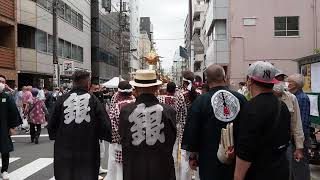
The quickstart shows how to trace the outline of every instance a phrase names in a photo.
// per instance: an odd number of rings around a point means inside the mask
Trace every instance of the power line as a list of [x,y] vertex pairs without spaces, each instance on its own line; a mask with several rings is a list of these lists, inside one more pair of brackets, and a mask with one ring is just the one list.
[[[51,14],[45,14],[47,15],[40,16],[33,18],[26,19],[20,22],[26,23],[27,22],[32,22],[32,21],[37,19],[46,20],[52,19]],[[154,39],[152,40],[159,41],[172,41],[183,40],[184,38],[162,38],[160,39]],[[136,39],[141,39],[150,40],[149,38],[145,38],[137,36],[134,36],[131,31],[129,37],[133,37],[136,41]],[[91,26],[91,24],[87,24],[85,21],[83,24],[83,27],[88,29],[90,31],[92,30],[90,26]],[[82,32],[88,35],[92,35],[83,30]],[[98,32],[101,34],[105,35],[100,29]],[[113,29],[112,27],[109,28],[113,30],[113,31],[117,31],[117,29]],[[63,21],[67,21],[61,18],[59,18]],[[68,22],[69,25],[73,27],[73,25],[72,25]],[[107,21],[106,19],[102,19],[102,21],[106,20]],[[78,29],[77,27],[76,29]],[[106,35],[105,37],[107,37]]]

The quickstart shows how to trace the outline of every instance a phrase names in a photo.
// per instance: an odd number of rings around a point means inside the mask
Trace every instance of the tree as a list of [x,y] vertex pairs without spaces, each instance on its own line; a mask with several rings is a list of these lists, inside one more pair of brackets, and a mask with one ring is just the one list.
[[314,54],[320,54],[320,48],[316,48],[312,51],[314,51]]

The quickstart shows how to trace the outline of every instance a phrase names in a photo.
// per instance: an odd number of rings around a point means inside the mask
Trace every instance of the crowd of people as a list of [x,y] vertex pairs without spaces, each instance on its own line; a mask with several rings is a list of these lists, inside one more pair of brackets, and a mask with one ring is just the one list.
[[[99,174],[107,173],[105,180],[200,180],[258,180],[284,180],[310,180],[309,158],[310,138],[310,101],[302,89],[304,85],[304,77],[299,74],[287,76],[268,62],[258,61],[250,66],[247,73],[247,81],[239,83],[240,90],[236,91],[229,89],[225,71],[220,65],[210,65],[206,71],[206,83],[202,83],[191,71],[183,71],[183,85],[179,88],[172,81],[163,86],[154,70],[137,70],[133,81],[120,81],[117,92],[109,91],[90,78],[90,73],[83,71],[76,71],[73,75],[73,87],[68,90],[56,88],[52,93],[45,88],[40,89],[24,86],[21,91],[7,87],[4,75],[0,77],[0,109],[1,115],[0,148],[2,163],[2,179],[8,179],[9,152],[14,151],[10,135],[15,134],[16,127],[30,131],[31,142],[38,144],[42,126],[47,126],[50,140],[54,140],[54,174],[56,180],[92,180],[100,178]],[[105,141],[109,142],[108,171],[104,169],[100,165],[105,153]]]

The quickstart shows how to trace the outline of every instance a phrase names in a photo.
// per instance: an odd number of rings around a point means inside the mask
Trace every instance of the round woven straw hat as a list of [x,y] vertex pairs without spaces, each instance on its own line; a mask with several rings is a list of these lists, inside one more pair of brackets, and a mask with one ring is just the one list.
[[162,84],[162,81],[158,80],[157,77],[156,72],[153,70],[137,70],[134,74],[134,80],[130,81],[130,84],[135,87],[148,87],[157,86]]

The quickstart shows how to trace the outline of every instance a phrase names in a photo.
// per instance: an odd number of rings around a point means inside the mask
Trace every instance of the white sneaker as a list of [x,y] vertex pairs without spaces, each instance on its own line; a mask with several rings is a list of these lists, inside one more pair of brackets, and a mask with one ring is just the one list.
[[98,178],[98,180],[103,180],[103,177],[99,175]]
[[99,174],[105,174],[109,171],[105,169],[104,169],[100,166],[99,170]]
[[2,179],[5,180],[9,180],[9,173],[7,172],[3,172],[2,175]]

